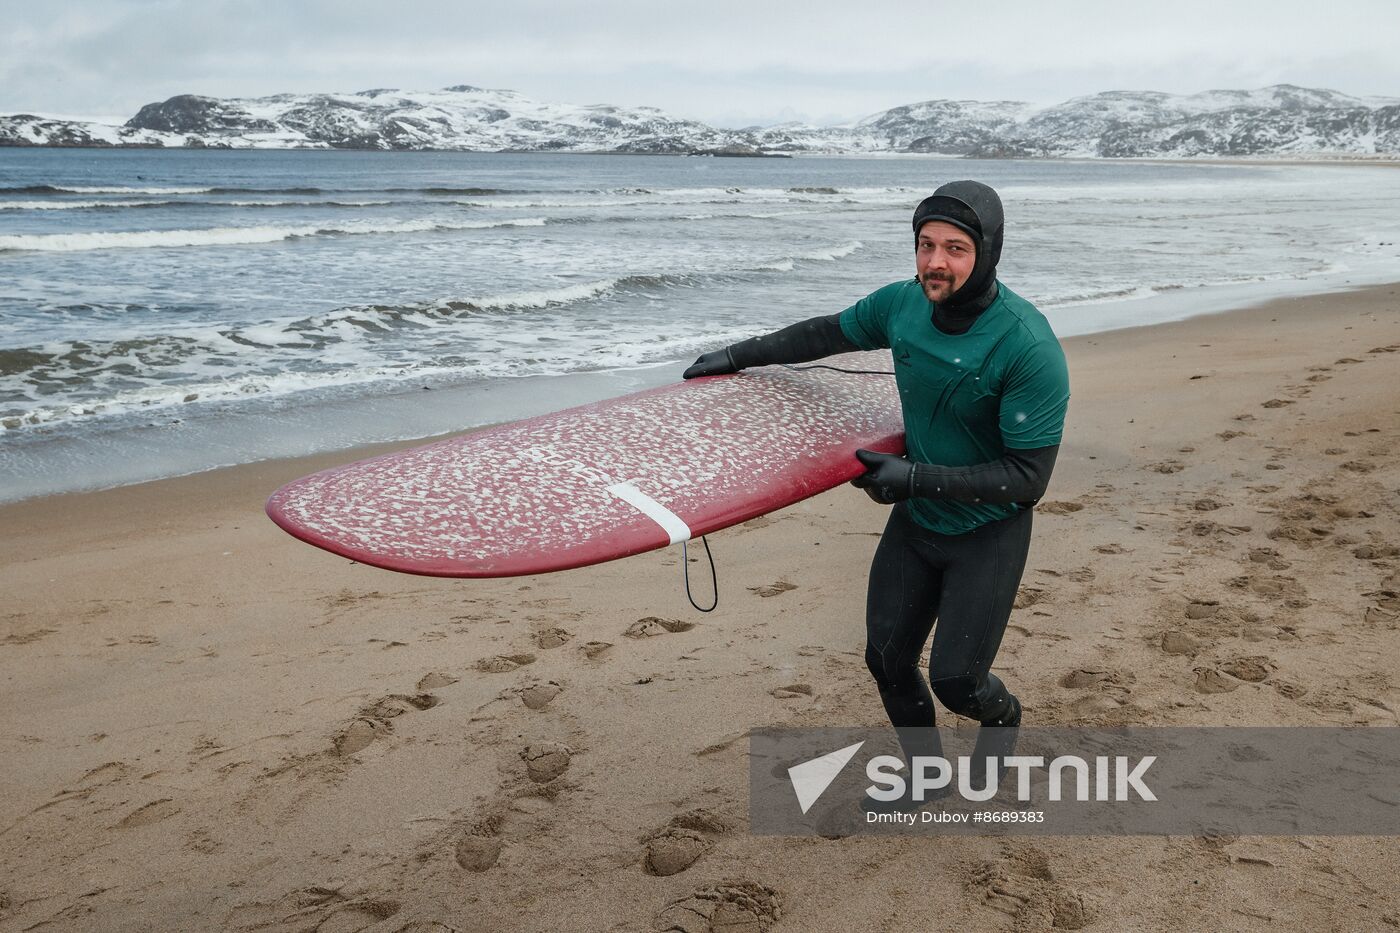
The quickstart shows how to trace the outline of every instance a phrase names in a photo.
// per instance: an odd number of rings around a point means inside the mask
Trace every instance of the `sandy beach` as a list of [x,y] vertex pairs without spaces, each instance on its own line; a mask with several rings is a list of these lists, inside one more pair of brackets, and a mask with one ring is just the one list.
[[[256,464],[102,492],[51,497],[0,507],[0,699],[0,930],[550,931],[555,930],[1356,930],[1400,927],[1400,848],[1384,837],[768,838],[748,834],[746,732],[758,726],[883,724],[884,714],[863,660],[865,571],[887,513],[848,486],[711,537],[722,591],[719,612],[701,616],[684,600],[676,548],[556,576],[488,581],[416,579],[353,564],[292,540],[263,516],[264,498],[285,481],[363,453]],[[1400,285],[1284,301],[1231,313],[1066,340],[1074,391],[1063,451],[1037,524],[1021,595],[995,669],[1022,699],[1029,725],[1397,725],[1400,693]]]

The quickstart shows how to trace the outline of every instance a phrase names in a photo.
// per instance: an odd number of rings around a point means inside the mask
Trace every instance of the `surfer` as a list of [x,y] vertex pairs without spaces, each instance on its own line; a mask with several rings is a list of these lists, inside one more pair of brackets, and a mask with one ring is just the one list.
[[[841,313],[817,317],[704,354],[683,375],[687,378],[724,374],[759,365],[800,363],[854,350],[892,349],[906,432],[907,457],[857,450],[866,472],[852,482],[878,503],[894,506],[871,565],[867,598],[867,663],[906,755],[942,756],[933,701],[981,723],[973,761],[1009,754],[1022,716],[1021,703],[990,670],[1011,613],[1028,552],[1034,505],[1046,490],[1060,444],[1069,395],[1066,358],[1046,318],[1031,304],[996,279],[1003,239],[1003,208],[995,190],[976,181],[943,184],[913,211],[916,277],[881,287]],[[908,809],[919,805],[905,798],[885,805],[867,799],[866,809]],[[933,638],[927,682],[917,666],[931,631]]]

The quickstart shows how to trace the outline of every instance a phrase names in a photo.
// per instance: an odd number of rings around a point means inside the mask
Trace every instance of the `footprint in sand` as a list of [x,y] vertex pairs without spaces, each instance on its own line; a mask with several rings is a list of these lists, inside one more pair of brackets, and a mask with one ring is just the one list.
[[1079,930],[1090,924],[1094,917],[1080,892],[1056,879],[1047,855],[1035,846],[1006,844],[1002,860],[981,862],[969,873],[964,884],[971,894],[988,907],[1013,917],[1015,929],[1052,929]]
[[814,691],[811,685],[804,683],[797,683],[773,689],[770,693],[774,698],[781,699],[810,698],[814,695]]
[[351,900],[329,912],[327,916],[311,928],[320,933],[360,933],[379,927],[380,923],[396,915],[402,909],[398,902],[382,898],[364,897]]
[[697,757],[701,757],[716,754],[730,749],[734,744],[749,735],[748,731],[728,733],[718,740],[694,752]]
[[1217,664],[1218,669],[1239,680],[1254,683],[1263,682],[1276,667],[1272,659],[1265,656],[1251,656],[1230,659]]
[[499,655],[479,660],[476,664],[477,670],[488,673],[506,673],[535,662],[537,656],[527,653],[508,655]]
[[58,631],[54,629],[39,629],[28,632],[9,635],[0,640],[0,645],[19,645],[32,643]]
[[1185,465],[1179,461],[1175,460],[1163,460],[1165,461],[1156,462],[1145,465],[1144,468],[1150,471],[1163,474],[1173,474],[1181,471],[1185,469]]
[[1261,407],[1268,409],[1276,409],[1291,405],[1296,404],[1295,400],[1290,400],[1274,398],[1261,403]]
[[486,871],[496,864],[504,847],[501,831],[504,817],[500,812],[495,812],[465,827],[454,848],[454,859],[461,868],[476,873]]
[[1376,601],[1375,608],[1383,612],[1392,614],[1400,612],[1400,592],[1387,588],[1364,592],[1362,596]]
[[1115,542],[1095,546],[1093,550],[1098,553],[1108,555],[1118,555],[1131,553],[1130,550]]
[[1206,619],[1215,617],[1220,612],[1220,603],[1214,600],[1202,599],[1194,599],[1185,607],[1185,617],[1192,620]]
[[715,846],[712,838],[730,830],[730,821],[707,808],[698,808],[673,816],[667,823],[644,838],[645,853],[643,859],[643,869],[648,875],[669,876],[685,870]]
[[695,627],[694,623],[657,617],[646,617],[636,621],[622,633],[626,636],[632,638],[643,638],[670,633],[678,633],[688,631]]
[[610,650],[613,646],[612,643],[601,641],[590,641],[580,645],[580,650],[588,660],[597,660],[603,658]]
[[1373,472],[1376,468],[1375,464],[1364,460],[1353,460],[1340,463],[1340,469],[1354,473],[1363,474]]
[[1168,631],[1162,635],[1160,643],[1161,650],[1165,653],[1171,655],[1180,655],[1190,657],[1197,653],[1201,647],[1196,640],[1186,633],[1175,631]]
[[1281,510],[1282,520],[1266,535],[1273,541],[1289,541],[1304,547],[1308,547],[1331,536],[1334,530],[1328,518],[1320,511],[1319,506],[1336,504],[1336,496],[1311,494],[1288,499]]
[[415,695],[388,695],[363,708],[353,722],[333,740],[334,752],[341,757],[349,756],[366,748],[376,739],[392,731],[391,720],[409,712],[430,709],[440,704],[438,698],[430,694],[422,693]]
[[1020,585],[1013,603],[1013,609],[1023,609],[1036,605],[1048,599],[1048,592],[1043,589],[1027,585]]
[[699,887],[691,894],[671,902],[658,913],[654,928],[672,933],[765,933],[782,917],[782,897],[776,889],[757,882],[741,879],[728,879]]
[[270,901],[240,903],[235,907],[236,923],[230,925],[242,929],[284,928],[294,916],[296,929],[314,930],[324,933],[356,933],[374,928],[400,912],[400,903],[390,899],[367,895],[348,898],[335,887],[312,886],[295,890]]
[[646,850],[643,862],[643,869],[648,875],[667,876],[686,870],[714,845],[697,831],[666,826],[646,840]]
[[548,706],[563,690],[561,685],[553,681],[530,684],[515,691],[525,706],[532,710],[541,710]]
[[1079,668],[1062,676],[1059,681],[1061,686],[1074,689],[1083,689],[1103,685],[1113,687],[1121,687],[1125,684],[1134,682],[1135,676],[1130,672],[1106,669]]
[[198,828],[191,832],[185,841],[185,848],[206,855],[212,855],[222,848],[220,841],[213,836],[210,830],[203,828]]
[[532,743],[520,751],[520,757],[525,763],[528,776],[532,782],[541,784],[549,782],[562,775],[569,767],[573,753],[572,749],[560,743],[547,741]]
[[573,634],[562,628],[548,628],[536,633],[534,637],[535,643],[538,648],[545,650],[561,647],[573,639]]
[[117,829],[130,829],[153,824],[161,821],[180,812],[181,808],[170,798],[163,798],[141,806],[129,814],[116,824]]
[[1196,680],[1193,688],[1198,692],[1205,694],[1214,694],[1231,692],[1239,688],[1241,681],[1231,677],[1219,670],[1209,667],[1195,668]]
[[1189,532],[1196,537],[1213,537],[1217,538],[1222,535],[1235,536],[1246,533],[1252,530],[1252,526],[1230,526],[1222,525],[1210,520],[1198,520],[1179,525],[1180,530]]
[[761,597],[765,598],[777,596],[783,593],[796,589],[796,585],[786,581],[780,580],[772,584],[758,587],[748,587],[749,591],[754,593]]
[[1227,585],[1237,588],[1246,589],[1255,594],[1276,601],[1282,602],[1287,608],[1298,609],[1307,608],[1313,604],[1302,586],[1292,577],[1277,576],[1267,577],[1245,574],[1227,580]]
[[1275,570],[1284,570],[1291,568],[1291,563],[1283,559],[1276,549],[1268,547],[1255,547],[1249,549],[1248,556],[1249,562],[1265,564]]
[[1036,507],[1038,511],[1051,514],[1062,515],[1071,514],[1080,511],[1085,508],[1083,503],[1072,501],[1052,501],[1041,501]]
[[1367,607],[1363,619],[1365,625],[1369,627],[1380,628],[1393,631],[1400,627],[1400,615],[1395,612],[1386,610],[1377,605]]
[[427,690],[448,686],[458,682],[458,678],[441,672],[431,672],[426,674],[417,682],[416,687],[420,692]]

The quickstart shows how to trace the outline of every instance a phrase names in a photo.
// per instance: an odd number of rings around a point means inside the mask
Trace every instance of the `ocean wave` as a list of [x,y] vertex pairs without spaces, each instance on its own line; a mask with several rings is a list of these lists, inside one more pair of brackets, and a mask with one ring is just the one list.
[[475,315],[558,309],[612,295],[660,291],[670,288],[695,287],[703,277],[694,274],[645,273],[626,275],[553,288],[505,293],[491,296],[441,299],[436,301],[401,305],[361,305],[339,308],[327,313],[286,323],[261,325],[254,336],[248,327],[229,334],[236,341],[249,340],[271,346],[296,343],[305,346],[307,340],[332,333],[341,334],[340,326],[348,324],[361,329],[387,331],[403,326],[425,327],[448,319]]
[[[105,384],[89,385],[84,398],[67,393],[27,394],[23,408],[0,404],[0,434],[103,421],[123,416],[179,422],[191,406],[242,404],[252,401],[316,390],[352,389],[363,392],[376,383],[401,389],[437,382],[456,384],[464,378],[505,379],[615,369],[689,357],[704,348],[752,336],[752,331],[718,330],[700,325],[693,329],[595,334],[552,345],[547,338],[522,343],[518,334],[481,335],[477,345],[464,351],[398,360],[367,352],[346,352],[330,357],[327,367],[313,370],[283,365],[275,348],[258,348],[253,355],[213,334],[200,339],[163,337],[104,347],[103,351],[120,352],[117,365],[140,359],[171,356],[169,372],[110,378],[120,370],[104,367]],[[61,346],[48,346],[46,354],[62,365],[43,379],[27,381],[31,389],[37,383],[59,384],[75,365],[89,362],[95,347],[58,356]],[[242,350],[242,371],[229,369],[228,346]],[[0,383],[15,383],[15,377],[6,377]]]
[[390,205],[396,202],[388,200],[350,201],[244,201],[170,200],[127,200],[123,201],[0,201],[0,211],[9,210],[113,210],[137,208],[196,208],[215,207],[262,208],[319,207],[353,208]]
[[79,251],[121,248],[163,248],[262,244],[297,238],[340,235],[363,235],[453,231],[505,227],[533,227],[548,224],[547,218],[524,218],[507,220],[448,223],[426,220],[377,225],[313,226],[255,226],[178,230],[0,236],[0,251]]
[[216,189],[201,187],[143,187],[48,185],[39,185],[0,187],[0,194],[105,194],[128,195],[162,195],[210,193]]
[[303,200],[299,201],[199,201],[161,202],[168,205],[191,206],[239,207],[277,208],[286,207],[340,207],[353,208],[371,206],[383,206],[400,203],[390,200],[341,201],[337,200]]
[[107,339],[57,340],[25,347],[0,348],[0,378],[8,379],[23,394],[70,396],[75,383],[91,385],[105,378],[144,379],[160,384],[184,374],[194,361],[220,360],[211,372],[225,374],[253,364],[304,371],[306,362],[327,363],[326,353],[377,344],[376,335],[397,333],[396,347],[410,346],[418,333],[458,326],[461,321],[480,316],[544,310],[554,311],[610,295],[649,292],[696,285],[701,278],[690,274],[641,273],[535,290],[398,305],[354,305],[295,320],[270,320],[233,327],[189,326],[161,335],[133,335]]
[[77,210],[111,208],[150,207],[183,204],[192,204],[200,202],[151,201],[144,201],[0,201],[0,210]]
[[796,267],[796,263],[804,261],[815,262],[832,262],[850,255],[863,248],[864,244],[860,241],[852,241],[836,246],[812,251],[778,259],[752,267],[752,271],[792,272]]

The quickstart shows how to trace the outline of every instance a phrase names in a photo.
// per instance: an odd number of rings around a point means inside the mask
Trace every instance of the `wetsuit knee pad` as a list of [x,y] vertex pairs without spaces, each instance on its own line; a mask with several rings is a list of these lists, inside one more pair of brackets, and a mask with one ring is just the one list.
[[871,644],[867,643],[865,659],[868,669],[882,691],[916,687],[919,683],[918,666],[911,662],[901,666],[898,658],[888,659]]
[[977,706],[976,694],[977,678],[970,675],[931,679],[930,686],[934,694],[942,705],[953,713],[971,718],[977,718],[973,714]]
[[865,662],[870,673],[881,687],[886,686],[889,681],[882,654],[871,644],[867,643],[865,654]]
[[1019,726],[1021,709],[1019,702],[994,675],[988,674],[979,691],[979,678],[974,675],[962,675],[931,680],[930,687],[941,704],[953,713],[976,720],[983,725],[1002,726]]

